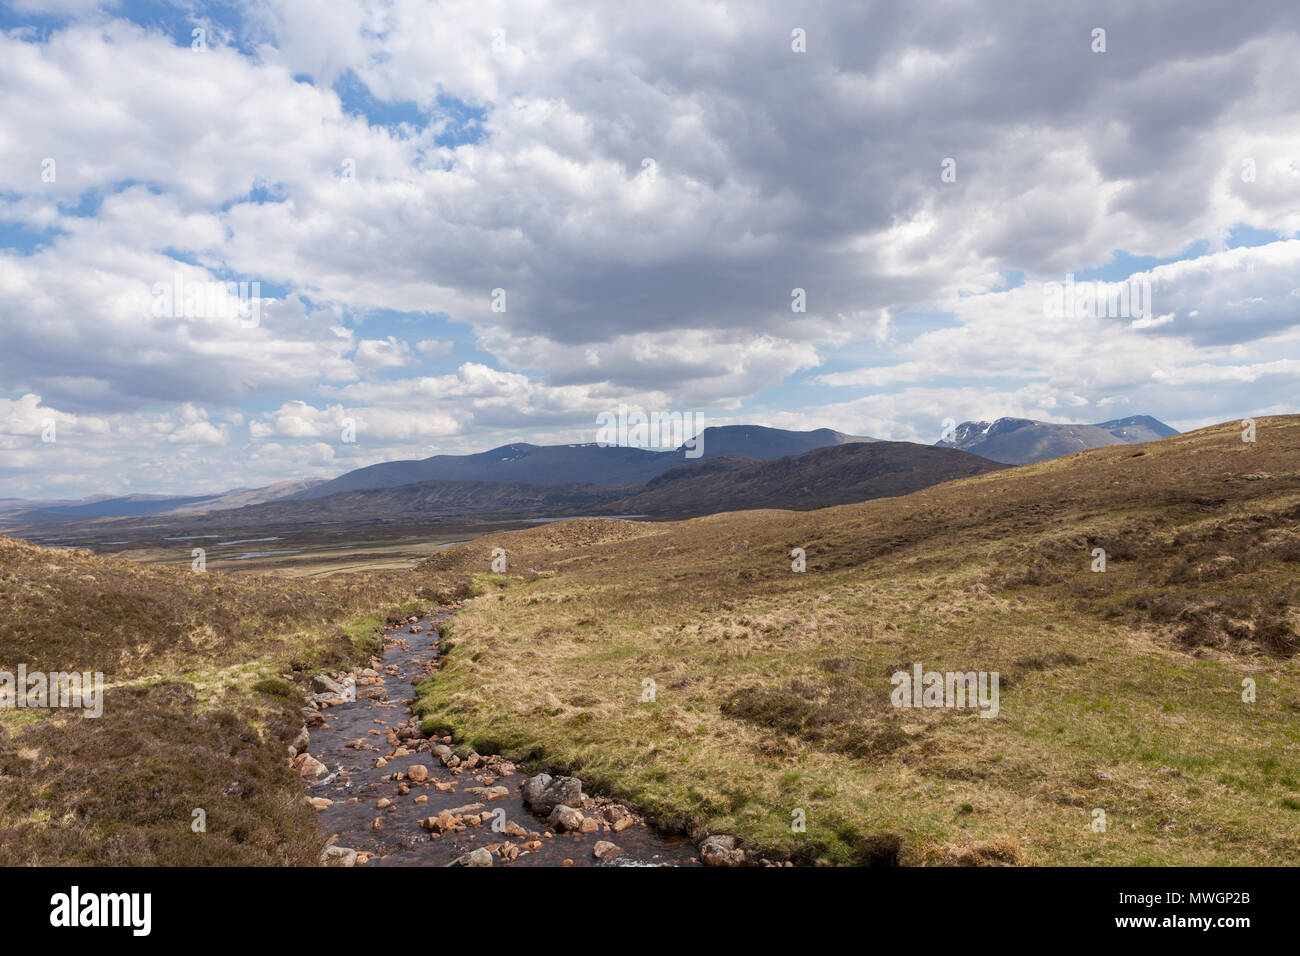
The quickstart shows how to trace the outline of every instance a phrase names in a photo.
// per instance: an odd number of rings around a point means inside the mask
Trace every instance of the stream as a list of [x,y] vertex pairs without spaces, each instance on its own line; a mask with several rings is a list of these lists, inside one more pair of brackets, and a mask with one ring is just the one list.
[[[698,865],[697,849],[684,837],[659,835],[640,820],[617,829],[608,820],[619,816],[619,809],[605,810],[614,802],[588,796],[579,810],[600,825],[594,832],[559,832],[525,805],[520,791],[526,775],[494,758],[471,769],[446,767],[432,750],[443,740],[399,740],[392,734],[409,720],[415,684],[430,674],[439,653],[437,624],[455,611],[439,610],[385,631],[385,648],[377,677],[358,682],[356,700],[319,709],[325,725],[311,728],[308,752],[327,767],[327,773],[308,785],[307,796],[332,801],[317,813],[320,825],[333,844],[368,856],[364,866],[443,866],[479,848],[488,848],[496,866],[669,866]],[[440,833],[422,827],[420,823],[452,809],[461,810],[466,826]],[[593,855],[597,842],[613,842],[621,853],[603,861]],[[418,771],[407,773],[416,764],[427,768],[427,779]],[[469,823],[486,812],[493,818]],[[487,790],[503,786],[505,793]],[[414,751],[399,755],[401,747]]]

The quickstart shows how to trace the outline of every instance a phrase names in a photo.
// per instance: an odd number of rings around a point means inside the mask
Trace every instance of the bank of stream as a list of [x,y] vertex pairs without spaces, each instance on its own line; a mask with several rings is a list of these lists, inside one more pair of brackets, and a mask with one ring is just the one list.
[[452,740],[423,738],[411,713],[415,685],[436,671],[439,653],[439,624],[455,610],[441,609],[402,623],[385,634],[383,657],[356,673],[355,698],[319,708],[310,722],[307,752],[324,766],[315,779],[307,773],[308,795],[319,809],[319,823],[331,840],[329,862],[377,866],[505,865],[514,866],[678,866],[699,864],[696,848],[685,837],[658,835],[633,813],[615,802],[586,795],[574,809],[582,815],[553,823],[525,804],[523,785],[526,777],[502,757],[450,752]]

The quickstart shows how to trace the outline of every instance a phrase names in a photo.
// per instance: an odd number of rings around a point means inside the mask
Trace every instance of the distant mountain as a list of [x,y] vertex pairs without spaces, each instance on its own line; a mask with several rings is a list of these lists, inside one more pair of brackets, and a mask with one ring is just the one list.
[[318,498],[347,491],[386,488],[427,481],[493,481],[547,485],[580,482],[616,486],[639,485],[676,463],[668,454],[630,447],[603,447],[593,444],[542,446],[525,443],[516,443],[469,455],[439,455],[421,460],[406,460],[381,463],[355,470],[329,481],[322,482],[291,497],[298,499]]
[[555,484],[437,479],[384,488],[341,492],[317,498],[287,497],[242,508],[41,526],[44,535],[182,539],[300,526],[340,526],[365,523],[475,517],[518,519],[611,515],[643,515],[672,518],[754,508],[808,509],[903,494],[950,480],[1002,469],[1003,465],[961,451],[909,443],[877,441],[834,445],[771,461],[737,456],[706,458],[673,468],[640,485]]
[[280,482],[260,488],[236,490],[212,497],[205,502],[201,501],[180,506],[165,513],[174,514],[191,513],[201,511],[233,509],[273,501],[295,495],[327,480],[311,478],[309,479],[294,479]]
[[1144,415],[1137,415],[1121,419],[1117,419],[1098,424],[1096,427],[1103,429],[1131,444],[1158,440],[1180,434],[1177,430],[1150,416]]
[[319,498],[284,498],[240,508],[200,513],[161,515],[129,522],[114,522],[112,527],[127,535],[145,532],[197,537],[207,533],[238,534],[274,526],[278,529],[295,525],[326,525],[484,515],[524,518],[583,512],[626,494],[627,488],[582,484],[546,485],[504,482],[430,480],[386,488],[342,492]]
[[[808,431],[796,431],[752,425],[709,426],[702,432],[701,457],[705,459],[738,456],[766,460],[774,460],[790,455],[796,455],[819,448],[850,443],[877,442],[875,438],[849,435],[825,428]],[[683,445],[677,451],[682,453],[687,446]]]
[[129,495],[114,497],[97,497],[80,502],[42,504],[34,501],[37,506],[8,509],[3,512],[3,523],[7,526],[27,526],[106,517],[137,517],[164,514],[184,506],[211,501],[214,496],[198,496]]
[[773,461],[731,456],[710,459],[702,463],[674,468],[647,483],[641,492],[609,502],[606,512],[660,516],[687,516],[757,508],[806,509],[902,495],[943,482],[1002,469],[1006,466],[959,450],[902,442],[870,441],[825,447]]
[[102,500],[110,496],[99,495],[93,498],[75,499],[36,499],[6,498],[0,499],[0,514],[17,510],[34,510],[52,506],[62,506],[84,504],[94,500]]
[[1178,434],[1176,430],[1150,416],[1139,415],[1096,424],[1056,424],[1016,418],[1001,418],[991,422],[965,422],[958,426],[951,440],[937,442],[936,446],[964,450],[995,461],[1016,465],[1051,459],[1082,450],[1118,444],[1132,444],[1158,440]]
[[97,495],[78,500],[36,500],[0,499],[0,523],[7,527],[24,527],[108,517],[144,517],[232,509],[270,501],[307,489],[323,479],[296,479],[256,489],[239,489],[214,495],[178,496],[140,494],[121,496]]
[[[535,485],[587,484],[619,488],[636,487],[673,468],[715,458],[739,455],[768,461],[818,448],[854,442],[873,442],[877,439],[851,436],[829,429],[796,431],[748,425],[708,427],[701,434],[701,456],[688,458],[686,445],[670,451],[588,444],[541,446],[518,442],[471,455],[437,455],[426,459],[384,462],[351,471],[333,479],[294,479],[259,488],[242,488],[216,494],[183,496],[138,494],[121,496],[97,495],[81,499],[0,499],[0,527],[17,528],[96,519],[182,515],[241,508],[285,499],[308,500],[351,491],[388,488],[431,481],[490,482]],[[598,494],[592,500],[602,501],[609,496]]]
[[852,437],[826,428],[804,432],[754,426],[710,426],[701,433],[700,456],[688,459],[686,444],[668,452],[629,447],[588,444],[541,446],[525,443],[510,444],[479,453],[464,455],[439,455],[424,459],[386,462],[360,468],[291,496],[300,499],[316,498],[347,491],[389,487],[434,480],[515,482],[542,485],[580,483],[617,486],[640,485],[675,467],[710,458],[737,455],[767,460],[847,442],[869,442],[875,439]]

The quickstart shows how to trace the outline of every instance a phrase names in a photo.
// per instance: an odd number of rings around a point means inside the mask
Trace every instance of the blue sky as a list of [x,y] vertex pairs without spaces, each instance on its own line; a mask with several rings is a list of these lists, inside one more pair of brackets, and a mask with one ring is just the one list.
[[[1134,12],[1122,3],[1093,4],[1085,15],[1018,3],[978,4],[939,16],[916,4],[713,7],[671,3],[612,16],[595,4],[305,2],[101,4],[62,0],[1,7],[0,316],[8,346],[0,358],[0,497],[73,497],[92,493],[201,492],[337,473],[379,460],[478,450],[511,441],[592,441],[597,415],[625,404],[702,413],[709,424],[748,422],[932,442],[946,417],[1096,421],[1146,412],[1182,428],[1296,409],[1300,368],[1300,96],[1292,79],[1299,15],[1288,3]],[[1070,276],[1078,283],[1150,288],[1149,314],[1052,314],[1043,286]],[[157,290],[175,278],[206,293],[196,310],[159,313]],[[222,289],[243,280],[261,291],[256,325]],[[1108,50],[1090,49],[1096,23],[1107,25]],[[807,31],[806,53],[790,48],[792,29]]]

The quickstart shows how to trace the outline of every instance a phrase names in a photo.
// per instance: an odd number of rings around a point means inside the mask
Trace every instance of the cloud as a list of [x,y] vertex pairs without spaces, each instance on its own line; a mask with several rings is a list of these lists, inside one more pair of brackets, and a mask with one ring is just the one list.
[[[84,462],[175,488],[215,473],[248,482],[342,469],[361,457],[585,429],[593,413],[619,401],[822,424],[884,434],[927,434],[932,413],[1086,415],[1114,405],[1190,421],[1286,403],[1295,396],[1296,235],[1300,228],[1300,101],[1291,78],[1300,44],[1300,10],[1281,0],[1249,6],[1095,3],[1086,11],[991,0],[938,11],[915,4],[707,7],[675,0],[614,15],[591,3],[420,2],[267,0],[198,12],[212,23],[207,52],[115,8],[66,3],[67,24],[1,34],[0,220],[27,236],[0,251],[0,396],[40,395],[45,407],[137,437],[115,460],[87,443]],[[1155,283],[1152,314],[1067,321],[1042,316],[1040,283],[1107,266],[1120,249]],[[180,274],[184,283],[259,283],[257,324],[233,314],[156,314],[151,290]],[[419,374],[454,349],[466,360],[451,374]],[[1242,225],[1265,240],[1253,248],[1229,248]],[[336,442],[344,416],[355,419],[357,443]],[[1089,49],[1096,24],[1106,24],[1107,52]],[[181,445],[199,457],[174,462],[159,450]],[[27,488],[45,465],[14,466]],[[807,31],[807,53],[790,49],[793,27]],[[1220,390],[1197,378],[1215,373],[1231,380]],[[807,311],[792,311],[793,290],[803,289]]]
[[410,347],[406,342],[397,340],[393,335],[383,340],[362,340],[358,342],[354,360],[358,365],[368,368],[398,368],[411,364],[414,360]]
[[444,356],[448,354],[452,351],[454,345],[451,341],[428,340],[422,340],[416,343],[416,349],[420,354],[426,358],[435,358]]

